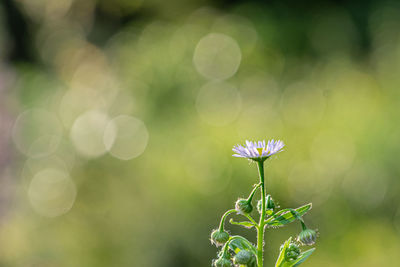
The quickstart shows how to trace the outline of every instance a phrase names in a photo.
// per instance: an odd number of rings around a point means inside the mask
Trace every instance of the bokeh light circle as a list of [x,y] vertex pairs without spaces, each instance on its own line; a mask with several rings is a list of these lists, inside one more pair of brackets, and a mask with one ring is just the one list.
[[77,86],[70,89],[63,96],[59,105],[59,111],[60,117],[65,127],[70,128],[78,116],[85,112],[92,110],[103,110],[108,108],[114,97],[107,96],[98,90],[93,89],[88,87]]
[[100,111],[93,110],[85,113],[79,116],[75,121],[71,129],[70,136],[72,142],[75,148],[79,154],[88,158],[94,158],[102,155],[106,152],[106,148],[103,141],[105,130],[107,126],[110,121],[108,115]]
[[107,126],[105,130],[104,137],[104,143],[106,148],[111,155],[119,159],[128,160],[140,156],[145,150],[148,142],[149,134],[147,129],[144,123],[140,120],[131,116],[121,115],[111,120]]
[[19,151],[29,157],[41,157],[50,155],[56,150],[62,137],[63,129],[61,123],[55,115],[45,110],[39,109],[30,109],[20,114],[15,122],[12,133],[12,138]]
[[240,47],[234,39],[226,35],[217,33],[210,33],[200,40],[195,49],[193,60],[196,70],[202,75],[208,79],[213,80],[221,80],[226,79],[234,75],[238,69],[242,58]]
[[41,171],[45,169],[56,169],[68,173],[69,169],[65,161],[61,158],[54,154],[47,157],[35,158],[30,158],[26,160],[24,165],[21,171],[21,178],[22,184],[26,189],[29,188],[33,175],[34,176]]
[[242,107],[242,99],[240,94],[236,87],[230,84],[223,82],[212,82],[203,86],[200,90],[197,97],[196,102],[196,108],[201,118],[208,123],[215,126],[223,126],[228,124],[232,122],[236,119],[239,114]]
[[48,217],[55,217],[66,213],[72,208],[77,194],[76,187],[74,183],[66,172],[55,169],[46,169],[37,173],[33,178],[29,186],[28,193],[29,200],[34,210],[41,215]]
[[239,44],[244,55],[245,54],[249,54],[254,48],[257,42],[258,38],[258,34],[252,22],[246,18],[238,15],[229,14],[220,17],[216,19],[212,29],[214,32],[223,33],[228,35],[235,39]]

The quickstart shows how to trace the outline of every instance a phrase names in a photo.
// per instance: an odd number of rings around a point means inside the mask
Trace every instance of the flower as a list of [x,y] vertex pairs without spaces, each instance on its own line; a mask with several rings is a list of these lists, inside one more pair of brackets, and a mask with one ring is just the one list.
[[285,144],[280,140],[277,141],[271,140],[266,144],[265,140],[256,142],[246,141],[246,146],[238,145],[234,146],[232,150],[235,152],[234,157],[239,157],[246,158],[257,161],[263,161],[275,154],[281,152]]

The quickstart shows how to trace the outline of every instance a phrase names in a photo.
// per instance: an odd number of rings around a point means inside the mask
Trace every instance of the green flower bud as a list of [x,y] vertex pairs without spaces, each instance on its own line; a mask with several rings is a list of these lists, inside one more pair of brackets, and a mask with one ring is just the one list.
[[301,252],[299,248],[296,244],[292,243],[291,243],[286,250],[284,256],[286,261],[289,261],[297,259]]
[[217,246],[221,246],[225,244],[229,239],[229,233],[225,231],[220,231],[218,228],[211,233],[211,243],[213,243]]
[[271,196],[272,195],[267,195],[266,200],[266,209],[273,210],[275,209],[275,203]]
[[311,229],[306,229],[301,232],[300,233],[297,238],[298,241],[305,245],[313,245],[316,241],[317,235],[316,231],[315,231]]
[[241,265],[247,265],[251,263],[251,262],[255,260],[255,255],[249,251],[245,250],[241,250],[234,256],[233,260],[234,264]]
[[[276,205],[274,201],[270,195],[267,195],[266,200],[266,210],[274,210],[276,207]],[[262,206],[262,200],[259,200],[257,204],[257,209],[260,214],[261,214]]]
[[213,266],[216,267],[231,267],[232,265],[230,260],[226,258],[222,257],[219,258],[213,262]]
[[236,201],[235,208],[239,214],[250,214],[253,209],[253,207],[250,202],[246,199],[240,199]]

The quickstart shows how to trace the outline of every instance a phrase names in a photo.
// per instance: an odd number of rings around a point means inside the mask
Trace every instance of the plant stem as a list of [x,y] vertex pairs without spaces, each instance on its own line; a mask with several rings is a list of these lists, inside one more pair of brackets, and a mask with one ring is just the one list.
[[231,209],[231,210],[226,211],[224,215],[222,217],[220,222],[219,229],[220,231],[224,231],[224,223],[227,216],[232,213],[236,211],[235,209]]
[[265,204],[266,198],[265,188],[264,177],[264,166],[262,161],[258,161],[258,168],[260,180],[261,188],[262,208],[261,207],[262,212],[261,213],[257,231],[257,263],[258,267],[263,267],[263,256],[264,234],[264,228],[265,210],[266,202]]
[[250,203],[256,191],[261,185],[261,183],[260,183],[256,185],[255,186],[254,188],[247,199]]

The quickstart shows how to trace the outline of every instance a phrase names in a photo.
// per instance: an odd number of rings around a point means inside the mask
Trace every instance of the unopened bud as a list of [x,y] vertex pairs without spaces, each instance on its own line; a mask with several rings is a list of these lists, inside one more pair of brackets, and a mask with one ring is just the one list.
[[234,264],[241,265],[247,265],[251,263],[255,260],[255,256],[252,252],[245,250],[241,250],[233,257]]
[[288,261],[294,260],[297,259],[301,252],[299,248],[296,244],[292,243],[291,242],[285,252],[285,260]]
[[[265,206],[266,210],[273,210],[277,207],[276,206],[275,202],[270,195],[267,195],[266,200],[266,205],[265,203],[266,207]],[[259,200],[257,204],[257,209],[260,214],[261,214],[262,206],[262,200]]]
[[274,210],[275,208],[275,203],[271,196],[272,195],[267,195],[266,200],[266,209],[269,210]]
[[229,239],[229,235],[228,232],[224,231],[220,231],[218,228],[211,233],[211,242],[215,244],[217,246],[221,246],[225,244]]
[[232,265],[230,260],[226,258],[222,257],[219,258],[213,262],[213,266],[216,267],[231,267]]
[[299,233],[297,240],[303,244],[306,245],[313,245],[316,241],[317,235],[316,231],[315,231],[311,229],[306,229]]
[[253,209],[253,207],[250,202],[246,199],[240,199],[236,201],[235,207],[236,211],[240,214],[250,214]]

